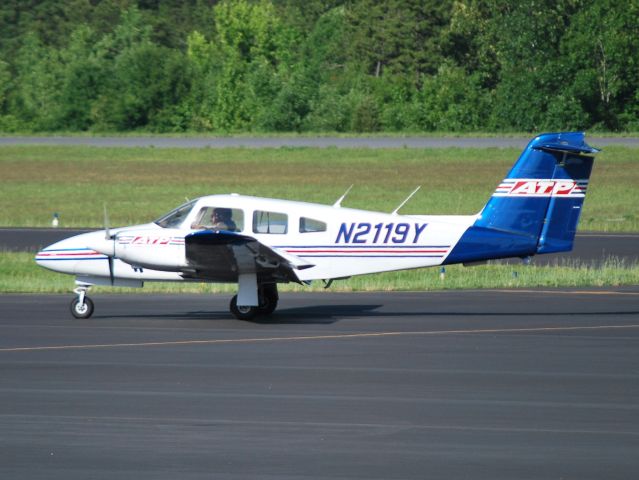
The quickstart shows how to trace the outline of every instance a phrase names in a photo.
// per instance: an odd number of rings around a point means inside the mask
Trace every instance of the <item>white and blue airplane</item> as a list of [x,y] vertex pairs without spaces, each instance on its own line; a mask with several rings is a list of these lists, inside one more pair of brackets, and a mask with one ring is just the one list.
[[463,263],[468,264],[509,257],[528,258],[538,254],[571,251],[596,150],[585,143],[583,132],[541,134],[530,142],[479,214],[471,215],[398,215],[397,210],[390,214],[341,207],[343,196],[332,206],[232,194],[204,196],[182,205],[152,223],[87,233],[71,237],[44,248],[34,257],[38,264],[53,271],[75,275],[77,287],[70,311],[77,318],[89,318],[95,306],[86,293],[91,285],[139,287],[150,281],[237,282],[239,292],[231,299],[230,310],[239,320],[272,314],[278,303],[277,283],[324,281],[371,273]]

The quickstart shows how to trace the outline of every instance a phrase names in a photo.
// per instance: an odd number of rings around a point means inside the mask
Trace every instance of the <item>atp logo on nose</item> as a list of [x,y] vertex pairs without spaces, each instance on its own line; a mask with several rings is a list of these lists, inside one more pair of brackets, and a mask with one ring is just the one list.
[[563,179],[559,180],[547,179],[504,179],[495,192],[493,196],[521,197],[525,196],[542,197],[585,197],[588,180],[579,180]]

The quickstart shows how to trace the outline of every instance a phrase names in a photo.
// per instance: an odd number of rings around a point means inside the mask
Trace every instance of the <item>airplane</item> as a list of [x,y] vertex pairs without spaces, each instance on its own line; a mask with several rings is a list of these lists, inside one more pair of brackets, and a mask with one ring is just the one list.
[[95,306],[86,293],[92,285],[139,287],[149,281],[228,282],[238,284],[238,293],[230,301],[230,312],[239,320],[251,320],[257,315],[269,315],[275,311],[279,300],[277,284],[293,282],[303,284],[322,279],[329,286],[333,280],[380,272],[457,264],[473,264],[495,259],[517,257],[529,260],[533,255],[571,251],[595,156],[600,150],[587,145],[584,132],[544,133],[532,139],[481,211],[474,215],[399,215],[398,211],[410,197],[390,214],[341,207],[347,192],[332,205],[326,205],[232,194],[205,196],[185,203],[151,223],[110,229],[105,218],[105,229],[74,236],[50,245],[37,253],[35,260],[41,267],[76,276],[75,299],[70,303],[73,317],[84,319],[91,317]]

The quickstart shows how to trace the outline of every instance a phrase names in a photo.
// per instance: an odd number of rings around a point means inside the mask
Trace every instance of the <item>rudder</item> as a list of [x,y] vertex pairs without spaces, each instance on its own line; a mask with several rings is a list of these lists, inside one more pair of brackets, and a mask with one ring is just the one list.
[[553,177],[557,186],[550,199],[542,230],[540,234],[537,249],[538,254],[568,251],[572,250],[574,240],[594,160],[593,156],[579,155],[563,151],[563,158],[557,163]]
[[539,135],[530,142],[510,171],[494,192],[476,221],[462,237],[444,263],[468,262],[485,259],[522,256],[571,250],[594,159],[592,155],[600,151],[585,144],[584,132],[564,132]]

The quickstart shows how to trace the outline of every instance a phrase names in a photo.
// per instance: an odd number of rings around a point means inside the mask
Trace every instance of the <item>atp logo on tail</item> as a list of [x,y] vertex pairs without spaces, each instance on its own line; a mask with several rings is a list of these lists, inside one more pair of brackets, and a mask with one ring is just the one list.
[[504,179],[492,196],[500,197],[584,197],[587,190],[588,180],[554,179]]

